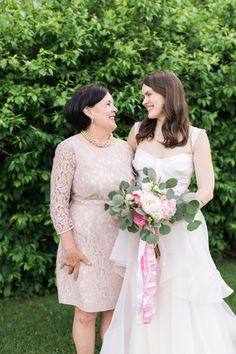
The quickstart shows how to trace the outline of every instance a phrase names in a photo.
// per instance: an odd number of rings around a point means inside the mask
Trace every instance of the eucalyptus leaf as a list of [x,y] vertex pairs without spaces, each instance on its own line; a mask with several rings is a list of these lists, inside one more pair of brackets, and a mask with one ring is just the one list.
[[188,231],[193,231],[198,228],[201,224],[202,222],[199,220],[194,220],[193,222],[189,223],[187,227]]
[[185,221],[189,223],[190,223],[194,220],[195,214],[191,214],[185,213],[183,218],[184,218]]
[[129,214],[127,216],[127,221],[128,219],[130,223],[133,224],[134,219],[133,214],[134,213],[129,212]]
[[158,185],[159,190],[163,190],[166,189],[166,183],[163,182]]
[[120,210],[121,210],[119,206],[118,205],[114,205],[116,206],[111,207],[111,210],[116,214],[120,214]]
[[121,181],[120,186],[119,184],[119,189],[122,191],[126,191],[126,189],[130,187],[129,183],[125,181]]
[[199,208],[199,202],[197,200],[193,200],[187,205],[186,209],[189,214],[193,214],[195,215]]
[[131,213],[129,209],[130,208],[125,208],[127,209],[122,209],[121,212],[121,217],[125,217],[129,215]]
[[173,189],[168,189],[166,195],[168,199],[173,199],[175,195],[175,193]]
[[130,186],[126,191],[127,193],[132,194],[134,191],[141,190],[141,187],[139,186]]
[[121,230],[126,230],[129,225],[129,223],[126,219],[122,219],[120,223],[120,226],[119,226]]
[[115,196],[114,195],[118,194],[116,193],[118,192],[112,191],[108,194],[108,198],[111,199]]
[[148,168],[146,167],[144,167],[143,170],[144,175],[148,176]]
[[148,177],[150,181],[155,182],[156,182],[156,173],[154,169],[152,168],[148,168]]
[[134,225],[130,226],[128,226],[128,231],[134,233],[138,232],[139,229],[138,226]]
[[184,217],[184,212],[182,210],[178,210],[178,208],[174,216],[176,222],[177,221],[182,220]]
[[167,180],[166,183],[166,188],[172,188],[176,186],[177,184],[177,179],[173,178],[171,178]]
[[148,236],[146,238],[146,242],[149,244],[156,244],[158,240],[158,239],[157,235],[151,232],[150,232]]
[[117,194],[113,196],[112,200],[115,205],[122,205],[125,201],[124,197],[118,194]]
[[169,225],[163,225],[159,228],[159,232],[163,235],[167,235],[166,234],[170,233],[171,229]]

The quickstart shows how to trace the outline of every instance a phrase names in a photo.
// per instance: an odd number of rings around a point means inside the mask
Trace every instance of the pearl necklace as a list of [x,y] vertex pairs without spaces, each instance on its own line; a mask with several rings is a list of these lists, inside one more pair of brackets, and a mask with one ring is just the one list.
[[104,148],[104,147],[108,147],[110,144],[112,140],[113,136],[111,133],[108,138],[105,142],[97,142],[91,135],[86,132],[87,131],[82,130],[81,133],[84,138],[92,144],[97,147]]

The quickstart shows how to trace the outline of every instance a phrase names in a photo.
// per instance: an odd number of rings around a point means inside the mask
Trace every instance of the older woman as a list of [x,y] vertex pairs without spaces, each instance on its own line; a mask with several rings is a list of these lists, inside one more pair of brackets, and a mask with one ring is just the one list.
[[102,313],[100,332],[102,338],[108,326],[119,294],[122,283],[121,279],[113,270],[109,257],[118,232],[118,220],[111,217],[104,209],[104,204],[110,191],[118,188],[119,184],[122,180],[132,180],[131,162],[132,158],[132,152],[127,143],[113,137],[112,133],[116,128],[115,118],[117,110],[113,103],[112,97],[105,87],[94,85],[87,85],[75,91],[71,99],[65,107],[64,114],[67,119],[80,133],[65,140],[57,146],[53,163],[51,182],[51,216],[56,230],[60,237],[57,259],[57,284],[60,303],[73,305],[75,309],[73,327],[73,337],[78,354],[93,354],[95,342],[95,322],[98,311]]

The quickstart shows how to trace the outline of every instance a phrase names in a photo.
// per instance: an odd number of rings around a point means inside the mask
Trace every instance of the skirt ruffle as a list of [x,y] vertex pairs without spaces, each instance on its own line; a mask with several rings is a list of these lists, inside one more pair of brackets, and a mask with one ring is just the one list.
[[126,231],[120,231],[118,238],[113,249],[111,257],[115,263],[116,270],[124,276],[124,282],[111,324],[105,336],[101,354],[219,354],[236,354],[236,317],[223,300],[227,296],[234,292],[224,281],[220,275],[210,255],[208,244],[208,234],[206,224],[200,211],[197,217],[203,223],[197,230],[190,232],[186,229],[186,222],[178,222],[172,226],[171,233],[159,238],[159,247],[162,254],[158,263],[157,290],[155,299],[156,311],[151,324],[140,323],[137,319],[136,286],[136,277],[138,264],[137,259],[140,239],[138,234],[133,234]]

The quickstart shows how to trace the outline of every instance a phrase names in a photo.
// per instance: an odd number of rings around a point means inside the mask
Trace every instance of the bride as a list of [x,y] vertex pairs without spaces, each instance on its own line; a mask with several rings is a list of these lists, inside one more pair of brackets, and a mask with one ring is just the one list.
[[[149,324],[144,323],[140,316],[138,305],[139,285],[137,281],[140,264],[139,251],[141,242],[138,234],[132,234],[127,231],[120,232],[112,253],[111,258],[115,263],[117,271],[124,275],[124,282],[111,324],[105,335],[101,354],[236,354],[236,318],[223,299],[233,292],[222,279],[212,259],[209,251],[207,226],[200,210],[196,218],[203,222],[196,230],[189,232],[184,221],[176,222],[168,235],[160,235],[158,243],[161,255],[157,263],[156,291],[154,300],[155,310],[153,317]],[[198,188],[195,197],[202,207],[213,198],[214,176],[209,142],[206,132],[189,124],[187,108],[182,83],[172,72],[157,72],[146,77],[142,85],[143,103],[148,115],[141,123],[136,123],[130,132],[128,140],[135,152],[133,166],[139,172],[138,182],[142,181],[142,171],[144,167],[152,167],[163,181],[173,177],[178,179],[178,183],[175,188],[177,193],[181,194],[188,189],[192,175],[195,173]]]

